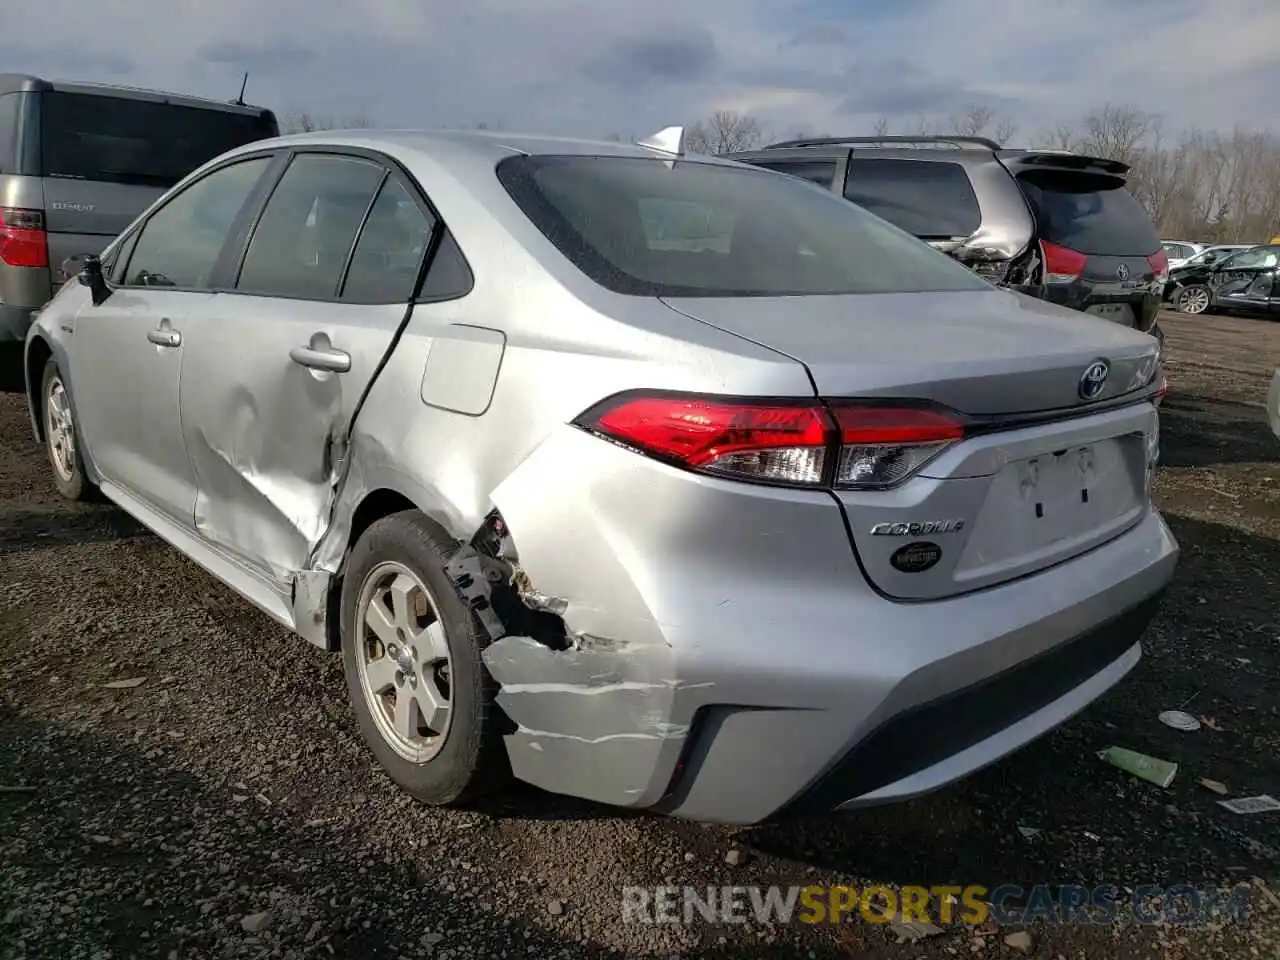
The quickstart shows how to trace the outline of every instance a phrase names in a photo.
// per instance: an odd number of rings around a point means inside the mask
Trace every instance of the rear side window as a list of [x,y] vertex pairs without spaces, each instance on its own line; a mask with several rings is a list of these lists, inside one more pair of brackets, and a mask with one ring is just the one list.
[[1037,172],[1020,175],[1018,181],[1035,215],[1039,234],[1042,239],[1084,254],[1111,256],[1148,256],[1160,250],[1161,244],[1150,216],[1122,184],[1114,178],[1075,173]]
[[854,159],[850,160],[844,192],[845,198],[905,230],[924,239],[968,238],[981,226],[981,211],[968,175],[960,164],[943,161],[876,159]]
[[342,292],[342,299],[368,303],[407,302],[412,297],[419,270],[434,228],[434,221],[426,215],[398,179],[388,178],[380,192],[357,241]]
[[505,159],[497,167],[498,177],[517,204],[556,248],[596,283],[620,293],[644,296],[719,297],[786,296],[987,289],[988,285],[957,262],[829,192],[752,167],[682,161],[669,166],[661,159],[575,156],[522,156]]
[[1171,243],[1167,243],[1163,245],[1164,252],[1171,259],[1186,259],[1190,257],[1194,254],[1193,248],[1185,245]]
[[474,286],[474,278],[467,261],[450,230],[446,228],[417,296],[418,302],[435,302],[460,298],[470,293]]
[[109,96],[52,91],[41,94],[41,175],[48,177],[80,179],[161,187],[169,187],[206,162],[235,147],[278,134],[276,125],[270,118],[219,110],[167,104]]
[[339,284],[360,228],[387,172],[381,165],[360,158],[305,153],[294,158],[274,190],[254,230],[236,286],[240,291],[300,299],[331,299],[337,296]]
[[1259,247],[1238,252],[1221,262],[1221,267],[1226,270],[1270,268],[1277,266],[1277,249],[1269,247]]
[[772,171],[786,174],[821,185],[829,190],[835,177],[836,164],[834,160],[827,161],[773,161],[766,164],[756,164]]

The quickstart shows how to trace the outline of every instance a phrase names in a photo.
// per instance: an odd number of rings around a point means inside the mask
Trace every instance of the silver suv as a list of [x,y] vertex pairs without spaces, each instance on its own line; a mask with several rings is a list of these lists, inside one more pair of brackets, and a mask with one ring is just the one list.
[[728,157],[816,182],[950,254],[1000,285],[1159,336],[1156,322],[1168,269],[1167,256],[1150,217],[1125,187],[1129,166],[1117,161],[1063,151],[1008,149],[981,137],[884,137],[797,139]]
[[63,261],[97,253],[166,190],[203,163],[229,149],[279,133],[275,114],[263,108],[99,84],[51,82],[27,75],[0,73],[0,341],[23,341],[32,310],[41,307],[67,278]]

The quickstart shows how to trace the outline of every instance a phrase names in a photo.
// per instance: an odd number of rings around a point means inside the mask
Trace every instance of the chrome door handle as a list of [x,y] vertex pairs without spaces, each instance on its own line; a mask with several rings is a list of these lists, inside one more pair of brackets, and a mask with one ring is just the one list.
[[301,346],[293,348],[290,352],[290,357],[292,361],[304,367],[315,370],[342,373],[348,372],[351,368],[351,358],[349,354],[330,347]]
[[177,331],[171,330],[166,326],[159,329],[148,331],[147,338],[153,344],[164,347],[177,347],[181,345],[181,334]]

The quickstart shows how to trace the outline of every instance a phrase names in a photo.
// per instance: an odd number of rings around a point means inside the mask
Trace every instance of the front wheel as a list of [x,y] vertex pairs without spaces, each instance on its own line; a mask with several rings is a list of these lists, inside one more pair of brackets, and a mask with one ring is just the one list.
[[1175,300],[1176,309],[1180,312],[1192,315],[1199,315],[1205,313],[1209,310],[1211,301],[1208,287],[1201,285],[1193,285],[1182,288],[1176,295]]
[[435,805],[460,806],[501,785],[509,777],[492,682],[480,656],[488,637],[443,570],[454,546],[435,525],[417,511],[405,511],[377,521],[361,536],[350,555],[342,586],[342,650],[349,693],[364,739],[380,764],[401,788],[421,801]]
[[43,428],[46,449],[53,471],[55,486],[63,497],[75,501],[93,500],[94,488],[85,473],[83,461],[77,441],[77,433],[69,395],[62,375],[54,359],[50,359],[46,365],[42,381],[41,393]]

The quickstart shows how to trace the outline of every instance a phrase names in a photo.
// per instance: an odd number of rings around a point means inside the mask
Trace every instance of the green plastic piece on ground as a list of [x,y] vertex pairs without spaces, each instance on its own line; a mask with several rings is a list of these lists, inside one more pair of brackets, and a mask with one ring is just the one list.
[[1178,764],[1149,756],[1129,749],[1113,746],[1097,753],[1099,757],[1106,762],[1133,775],[1166,789],[1172,782],[1178,770]]

